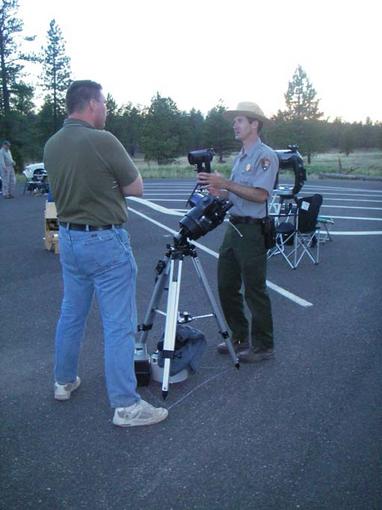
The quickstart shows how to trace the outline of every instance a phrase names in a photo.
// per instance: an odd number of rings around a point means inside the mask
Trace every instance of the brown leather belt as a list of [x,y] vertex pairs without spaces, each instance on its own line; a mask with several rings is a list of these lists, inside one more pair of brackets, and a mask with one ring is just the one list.
[[263,220],[259,218],[255,218],[246,216],[230,216],[229,220],[232,224],[236,225],[237,224],[262,224]]

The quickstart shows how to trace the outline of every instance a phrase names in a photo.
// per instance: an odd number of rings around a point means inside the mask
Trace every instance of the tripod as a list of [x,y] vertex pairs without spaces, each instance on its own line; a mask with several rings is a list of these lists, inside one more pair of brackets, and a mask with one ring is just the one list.
[[[168,289],[166,316],[163,349],[164,364],[162,386],[162,395],[164,399],[168,396],[171,360],[174,356],[177,323],[188,322],[193,319],[212,316],[216,319],[220,334],[224,340],[230,355],[236,367],[239,368],[239,363],[221,313],[215,300],[194,245],[190,243],[185,235],[180,234],[174,240],[174,246],[167,245],[166,259],[159,261],[156,267],[157,276],[152,296],[143,323],[138,329],[141,333],[135,345],[135,369],[138,381],[142,384],[148,384],[150,376],[150,357],[147,350],[147,340],[149,332],[153,326],[155,313],[164,313],[159,311],[158,307],[164,290]],[[183,260],[186,256],[190,256],[198,277],[213,310],[213,314],[196,317],[190,317],[187,313],[182,314],[178,312]]]

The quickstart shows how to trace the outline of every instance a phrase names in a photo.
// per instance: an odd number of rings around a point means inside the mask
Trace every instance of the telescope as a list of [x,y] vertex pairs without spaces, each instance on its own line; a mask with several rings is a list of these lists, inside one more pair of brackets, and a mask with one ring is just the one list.
[[[195,169],[198,173],[201,172],[211,173],[211,162],[215,154],[215,150],[212,148],[204,148],[206,149],[193,150],[188,153],[188,160],[191,165],[196,165]],[[186,205],[195,208],[200,199],[209,194],[205,190],[204,192],[201,186],[197,183],[194,188],[187,200]]]
[[204,172],[211,173],[211,166],[210,164],[212,160],[215,153],[214,149],[210,148],[208,149],[195,150],[188,153],[188,160],[191,165],[195,165],[197,166],[196,170],[199,174],[199,172]]
[[233,204],[228,200],[215,197],[196,192],[192,194],[192,195],[188,202],[192,205],[192,209],[179,221],[181,229],[175,239],[180,242],[187,239],[196,240],[215,228],[223,222],[226,214]]
[[[169,383],[180,382],[188,377],[189,370],[185,369],[171,376],[171,362],[175,357],[175,347],[177,326],[197,318],[215,317],[218,327],[218,331],[225,343],[236,368],[239,368],[239,362],[233,347],[228,330],[208,282],[194,245],[190,241],[198,239],[217,227],[223,222],[226,214],[233,204],[228,200],[212,196],[205,190],[201,189],[197,191],[196,185],[187,202],[192,207],[179,221],[180,229],[173,239],[173,245],[168,244],[165,259],[160,260],[157,265],[154,290],[143,323],[138,328],[140,335],[136,342],[134,358],[137,380],[139,385],[148,385],[152,374],[155,381],[162,382],[162,397],[167,398]],[[210,303],[213,313],[201,316],[193,317],[187,312],[179,312],[179,298],[180,294],[183,260],[189,256],[191,259],[198,278]],[[166,320],[161,352],[148,353],[147,346],[148,335],[153,326],[155,314],[165,315]],[[197,172],[211,172],[211,162],[215,153],[213,149],[203,149],[189,152],[188,156],[189,164],[197,166]],[[166,313],[159,310],[160,301],[165,290],[168,292]],[[158,362],[161,355],[161,364]]]

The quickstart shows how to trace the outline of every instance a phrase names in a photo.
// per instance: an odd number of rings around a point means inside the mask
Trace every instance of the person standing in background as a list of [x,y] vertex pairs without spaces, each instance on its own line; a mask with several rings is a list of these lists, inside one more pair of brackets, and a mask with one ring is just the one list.
[[0,166],[2,181],[2,190],[3,198],[8,199],[14,198],[15,194],[16,182],[16,178],[14,169],[15,165],[10,149],[11,143],[7,140],[5,140],[2,145],[2,147],[0,150]]

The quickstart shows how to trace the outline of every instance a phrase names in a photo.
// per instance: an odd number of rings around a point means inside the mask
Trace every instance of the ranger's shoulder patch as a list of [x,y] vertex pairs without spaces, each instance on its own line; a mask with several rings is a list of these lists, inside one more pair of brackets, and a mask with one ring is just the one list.
[[271,165],[271,160],[265,157],[260,160],[260,164],[263,170],[263,171],[267,171],[268,169]]

